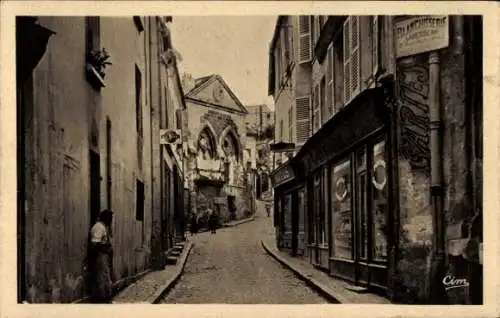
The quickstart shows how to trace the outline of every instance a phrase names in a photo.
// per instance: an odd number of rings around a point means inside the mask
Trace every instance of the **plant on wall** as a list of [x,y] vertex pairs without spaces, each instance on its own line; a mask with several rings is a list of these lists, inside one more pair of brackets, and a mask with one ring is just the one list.
[[105,69],[107,65],[112,65],[112,64],[109,60],[110,56],[104,47],[102,50],[94,50],[89,53],[87,57],[87,63],[94,67],[94,68],[103,79],[105,76]]

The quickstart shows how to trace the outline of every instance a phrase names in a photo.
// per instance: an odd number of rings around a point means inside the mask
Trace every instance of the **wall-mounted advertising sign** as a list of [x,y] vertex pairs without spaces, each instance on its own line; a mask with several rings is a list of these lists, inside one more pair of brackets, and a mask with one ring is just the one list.
[[395,24],[396,42],[396,53],[397,57],[401,57],[413,55],[444,48],[449,45],[449,16],[417,16],[400,21]]
[[273,186],[276,187],[287,182],[291,180],[295,177],[294,173],[292,169],[289,165],[285,165],[281,167],[272,175]]

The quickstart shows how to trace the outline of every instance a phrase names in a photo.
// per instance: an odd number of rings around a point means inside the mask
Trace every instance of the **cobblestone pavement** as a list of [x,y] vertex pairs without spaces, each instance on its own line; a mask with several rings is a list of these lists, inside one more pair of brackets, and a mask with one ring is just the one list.
[[231,228],[219,229],[215,235],[208,233],[202,233],[192,240],[195,245],[190,255],[182,277],[177,284],[160,303],[217,303],[240,304],[309,304],[328,303],[288,270],[284,268],[265,252],[259,242],[268,229],[271,219],[261,215],[255,221],[239,225]]

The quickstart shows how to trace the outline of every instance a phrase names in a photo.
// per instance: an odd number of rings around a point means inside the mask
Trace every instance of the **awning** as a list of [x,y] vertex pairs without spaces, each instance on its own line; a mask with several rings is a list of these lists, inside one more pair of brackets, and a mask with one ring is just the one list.
[[270,148],[271,152],[279,153],[282,152],[293,152],[295,149],[295,145],[296,144],[292,143],[278,142],[280,143],[270,144]]

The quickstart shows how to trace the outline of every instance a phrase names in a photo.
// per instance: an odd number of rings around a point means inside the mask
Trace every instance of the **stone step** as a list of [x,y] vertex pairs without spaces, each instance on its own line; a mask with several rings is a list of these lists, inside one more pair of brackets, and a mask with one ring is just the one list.
[[173,256],[176,257],[180,256],[181,252],[177,250],[171,250],[169,254],[171,255],[169,256]]
[[167,256],[166,259],[166,264],[169,265],[176,265],[177,263],[178,258],[174,256]]
[[174,251],[183,251],[184,247],[185,246],[175,246],[171,249]]

